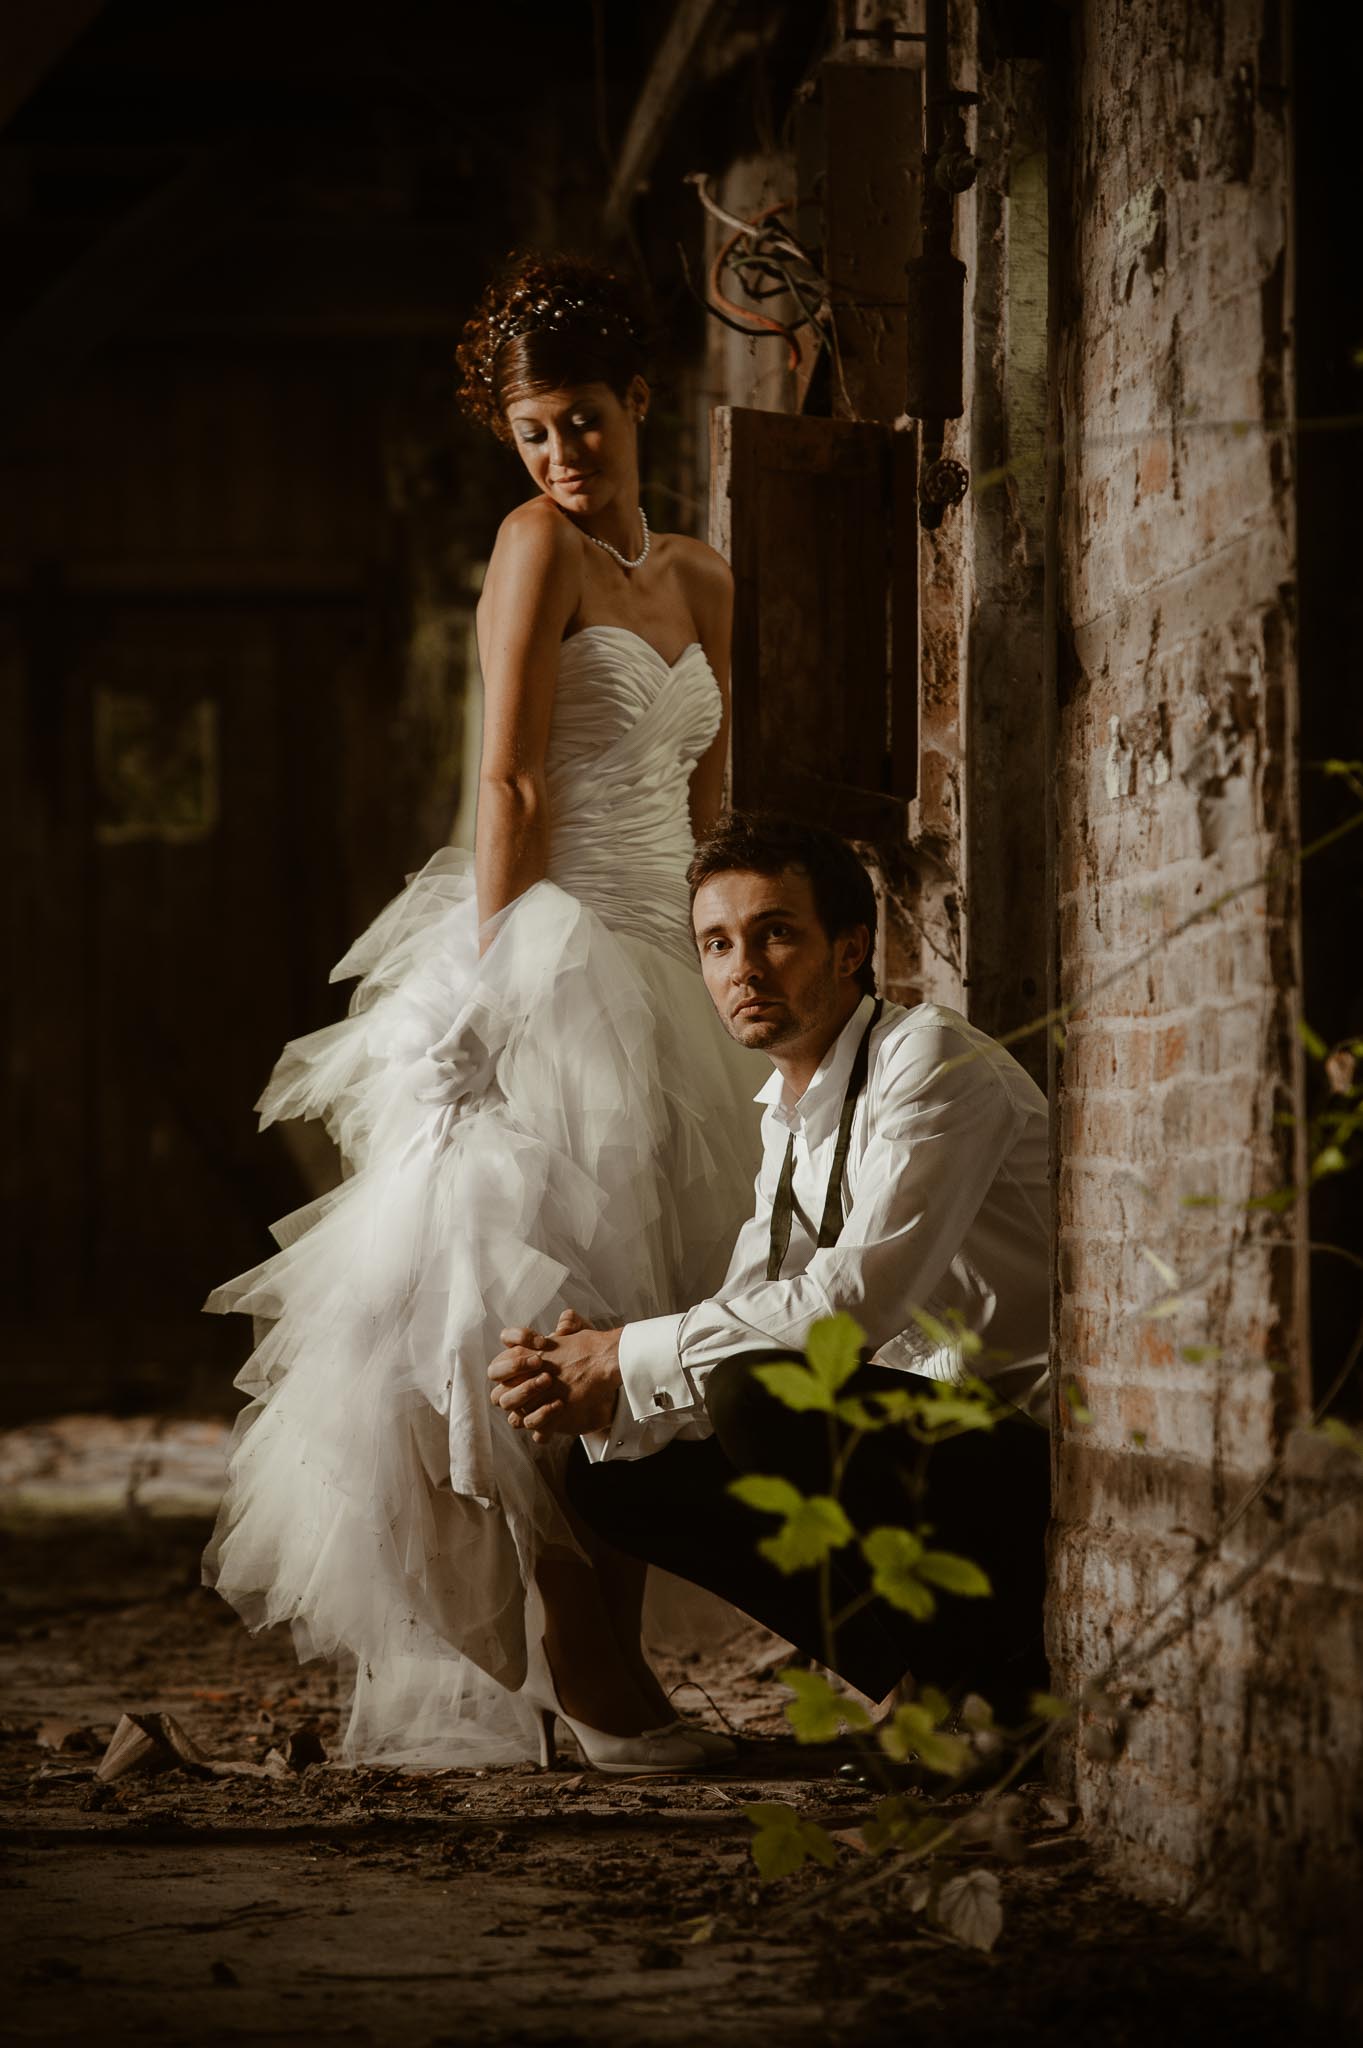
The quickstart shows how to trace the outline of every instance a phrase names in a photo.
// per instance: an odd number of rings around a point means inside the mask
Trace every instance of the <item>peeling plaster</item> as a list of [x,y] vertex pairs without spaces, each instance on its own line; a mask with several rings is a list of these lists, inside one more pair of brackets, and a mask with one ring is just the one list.
[[1122,741],[1119,718],[1115,715],[1109,718],[1110,741],[1104,762],[1104,779],[1107,796],[1116,802],[1133,791],[1134,752]]

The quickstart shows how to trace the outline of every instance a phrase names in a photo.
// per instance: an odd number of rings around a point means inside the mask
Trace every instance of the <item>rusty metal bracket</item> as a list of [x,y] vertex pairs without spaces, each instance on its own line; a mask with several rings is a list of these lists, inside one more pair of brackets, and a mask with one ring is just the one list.
[[964,465],[952,458],[940,456],[923,467],[919,484],[919,524],[926,530],[934,530],[940,525],[946,511],[963,500],[969,488],[969,472]]

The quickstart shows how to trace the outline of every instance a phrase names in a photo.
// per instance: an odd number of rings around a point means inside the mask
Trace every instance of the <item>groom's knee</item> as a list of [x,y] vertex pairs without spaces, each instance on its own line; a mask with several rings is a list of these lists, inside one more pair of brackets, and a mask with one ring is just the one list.
[[756,1351],[725,1359],[711,1371],[706,1388],[706,1405],[711,1425],[727,1458],[740,1471],[757,1470],[764,1445],[769,1447],[774,1409],[779,1413],[779,1406],[756,1375],[758,1367],[792,1355],[788,1353]]

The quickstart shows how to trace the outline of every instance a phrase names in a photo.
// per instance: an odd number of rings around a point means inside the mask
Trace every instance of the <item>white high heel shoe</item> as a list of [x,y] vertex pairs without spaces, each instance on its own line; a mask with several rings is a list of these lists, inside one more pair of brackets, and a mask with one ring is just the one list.
[[679,1734],[699,1748],[707,1761],[713,1763],[731,1761],[739,1754],[736,1739],[725,1733],[709,1729],[687,1721],[679,1716],[662,1728],[647,1732],[659,1734]]
[[678,1723],[624,1737],[613,1736],[570,1718],[557,1704],[547,1705],[537,1698],[534,1702],[539,1718],[540,1768],[552,1769],[556,1762],[555,1720],[561,1718],[573,1735],[587,1765],[605,1774],[625,1775],[693,1770],[705,1761],[705,1747],[682,1732]]

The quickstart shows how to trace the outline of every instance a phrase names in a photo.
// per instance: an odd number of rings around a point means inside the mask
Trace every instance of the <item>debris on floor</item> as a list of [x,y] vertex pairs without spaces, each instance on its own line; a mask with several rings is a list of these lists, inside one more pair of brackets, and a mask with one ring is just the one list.
[[[803,1750],[784,1730],[783,1646],[721,1608],[697,1614],[665,1583],[650,1609],[651,1634],[670,1638],[659,1668],[680,1709],[740,1734],[737,1759],[708,1773],[616,1781],[576,1767],[543,1773],[535,1765],[411,1774],[338,1767],[339,1688],[326,1666],[299,1667],[285,1631],[254,1638],[198,1579],[207,1518],[129,1509],[71,1508],[73,1471],[53,1452],[54,1511],[36,1506],[30,1440],[28,1478],[0,1504],[6,1682],[0,1722],[0,1828],[6,1844],[6,2040],[150,2041],[483,2044],[800,2048],[846,2039],[863,2048],[1012,2048],[1086,2034],[1110,2048],[1177,2048],[1215,2038],[1305,2048],[1336,2036],[1188,1925],[1120,1898],[1093,1867],[1070,1807],[1042,1782],[1020,1788],[1004,1832],[983,1830],[955,1892],[928,1917],[861,1839],[873,1794],[837,1753]],[[779,1802],[833,1835],[839,1864],[765,1886],[757,1880],[745,1807]],[[80,1460],[99,1500],[116,1490],[112,1458],[86,1430]],[[15,1470],[13,1446],[0,1443],[0,1469]]]

